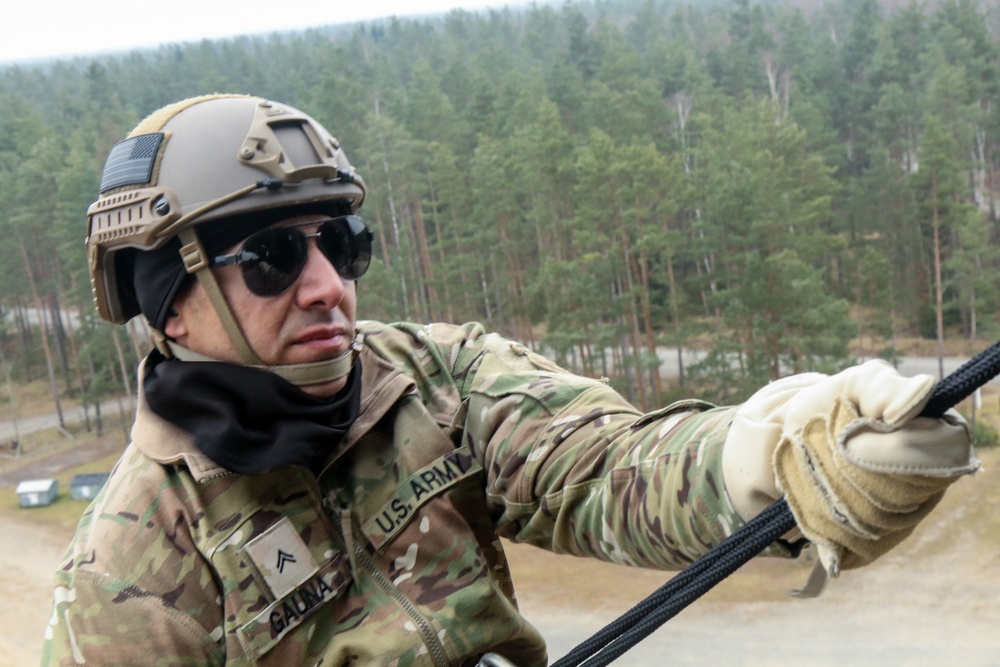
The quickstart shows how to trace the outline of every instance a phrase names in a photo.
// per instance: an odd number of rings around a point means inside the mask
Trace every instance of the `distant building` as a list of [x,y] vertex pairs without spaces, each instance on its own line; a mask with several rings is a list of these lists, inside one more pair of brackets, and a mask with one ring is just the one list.
[[58,493],[58,481],[54,479],[41,479],[39,480],[27,480],[20,482],[16,488],[16,492],[18,496],[21,508],[46,506],[53,503]]
[[110,473],[90,473],[88,474],[79,474],[74,476],[70,484],[70,491],[71,497],[75,500],[89,500],[95,497],[106,482]]

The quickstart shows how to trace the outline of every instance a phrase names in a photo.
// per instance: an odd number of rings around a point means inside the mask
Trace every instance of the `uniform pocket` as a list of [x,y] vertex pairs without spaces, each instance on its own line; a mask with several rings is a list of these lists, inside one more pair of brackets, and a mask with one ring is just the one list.
[[289,633],[298,627],[326,604],[342,596],[352,579],[347,558],[341,553],[311,577],[287,594],[262,610],[257,616],[237,630],[240,641],[247,655],[256,660],[269,651]]

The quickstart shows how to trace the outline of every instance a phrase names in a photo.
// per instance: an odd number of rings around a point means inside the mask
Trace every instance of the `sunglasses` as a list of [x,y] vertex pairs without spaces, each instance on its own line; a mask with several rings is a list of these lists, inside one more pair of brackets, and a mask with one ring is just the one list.
[[236,253],[214,257],[209,264],[210,267],[239,265],[246,285],[251,292],[260,297],[276,296],[286,291],[296,282],[308,258],[308,239],[316,237],[318,247],[343,280],[356,281],[365,274],[370,264],[373,235],[362,218],[348,214],[321,222],[315,233],[305,234],[297,227],[312,226],[315,222],[279,227],[271,227],[257,232],[246,238]]

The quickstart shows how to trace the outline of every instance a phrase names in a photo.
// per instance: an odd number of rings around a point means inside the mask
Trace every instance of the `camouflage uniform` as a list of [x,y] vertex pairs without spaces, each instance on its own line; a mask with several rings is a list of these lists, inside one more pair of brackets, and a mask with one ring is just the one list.
[[142,400],[129,445],[105,489],[85,514],[57,580],[54,611],[46,635],[43,664],[270,665],[473,665],[484,651],[497,651],[521,666],[546,664],[544,640],[518,611],[499,536],[554,551],[639,566],[677,569],[711,548],[741,523],[722,487],[720,458],[733,409],[685,401],[643,416],[603,383],[572,375],[526,349],[474,326],[363,323],[361,414],[320,475],[290,466],[255,475],[233,475],[198,452],[188,434],[153,414]]

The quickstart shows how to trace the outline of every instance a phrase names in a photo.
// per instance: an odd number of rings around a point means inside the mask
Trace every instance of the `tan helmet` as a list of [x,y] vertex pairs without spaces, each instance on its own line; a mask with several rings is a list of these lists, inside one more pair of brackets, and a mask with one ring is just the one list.
[[209,221],[267,209],[282,208],[330,200],[348,200],[353,211],[359,209],[365,197],[365,186],[341,150],[339,142],[312,118],[292,107],[249,96],[215,95],[188,99],[159,109],[143,121],[109,153],[102,178],[99,198],[88,210],[89,223],[87,241],[89,267],[96,306],[102,319],[120,324],[139,314],[139,308],[122,284],[116,270],[116,254],[123,249],[155,250],[186,228]]
[[[311,117],[290,106],[246,95],[213,95],[186,99],[153,112],[112,149],[104,167],[98,200],[88,208],[87,250],[94,300],[101,318],[120,324],[143,312],[136,297],[130,257],[160,251],[169,243],[178,244],[184,272],[195,275],[206,289],[239,354],[247,365],[263,365],[247,343],[207,266],[208,258],[200,238],[214,227],[247,225],[272,211],[286,211],[335,203],[354,212],[362,205],[367,189],[333,136]],[[289,379],[298,384],[308,384],[324,375],[294,370]],[[249,227],[242,238],[256,230]]]

